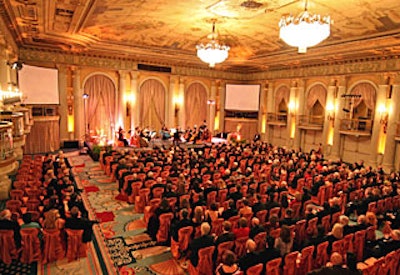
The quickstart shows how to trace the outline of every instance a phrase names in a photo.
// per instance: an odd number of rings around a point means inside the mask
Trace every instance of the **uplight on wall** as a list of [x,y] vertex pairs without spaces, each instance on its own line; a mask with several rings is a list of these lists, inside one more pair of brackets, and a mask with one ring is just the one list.
[[289,102],[288,107],[289,113],[291,116],[295,116],[296,110],[296,105],[295,100],[294,102],[293,100]]
[[333,123],[334,123],[335,117],[335,107],[333,103],[332,102],[328,102],[326,107],[327,115],[328,113],[327,119]]
[[174,106],[175,114],[176,116],[182,106],[183,104],[183,96],[179,95],[177,96],[175,96],[173,100]]
[[383,104],[383,103],[378,106],[378,112],[380,116],[380,123],[383,127],[384,131],[385,134],[388,122],[388,111],[385,104]]

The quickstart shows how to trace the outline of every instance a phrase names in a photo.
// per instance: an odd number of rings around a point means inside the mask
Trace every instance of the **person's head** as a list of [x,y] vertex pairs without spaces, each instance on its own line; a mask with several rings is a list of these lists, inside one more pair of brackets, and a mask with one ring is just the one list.
[[284,225],[281,227],[280,236],[281,240],[285,243],[289,243],[291,240],[291,235],[290,228],[288,226]]
[[339,223],[335,223],[332,228],[331,234],[337,239],[342,239],[343,237],[343,225],[342,225]]
[[290,208],[287,208],[285,211],[285,217],[288,218],[292,218],[293,212],[294,211]]
[[400,241],[400,229],[395,229],[397,230],[392,230],[391,233],[391,237],[393,240]]
[[202,220],[203,214],[203,207],[201,206],[196,206],[194,212],[194,218],[196,222],[200,222]]
[[275,225],[279,220],[279,219],[277,215],[273,215],[269,218],[269,222],[273,225]]
[[30,213],[26,213],[24,214],[23,214],[22,218],[24,223],[27,224],[31,223],[32,221],[32,214]]
[[253,217],[251,221],[253,227],[255,227],[259,225],[260,224],[260,220],[256,217]]
[[337,252],[333,252],[330,258],[330,262],[331,262],[333,266],[339,266],[343,264],[343,259],[341,255]]
[[229,266],[233,266],[235,264],[236,260],[236,256],[233,252],[229,250],[225,250],[225,251],[222,256],[222,263],[225,265]]
[[211,202],[210,209],[213,211],[217,211],[218,209],[218,207],[216,203],[214,201],[212,204]]
[[266,244],[268,248],[272,248],[274,247],[275,239],[273,237],[269,236],[267,236],[266,240]]
[[256,244],[252,239],[248,239],[246,243],[246,248],[247,252],[254,252],[256,249]]
[[189,213],[187,209],[185,208],[183,208],[180,212],[181,218],[183,219],[187,219],[189,215]]
[[325,235],[325,228],[322,224],[318,224],[317,227],[317,236],[320,236],[321,237]]
[[207,222],[203,222],[201,225],[200,231],[201,229],[201,235],[204,236],[209,234],[210,230],[210,226]]
[[223,231],[228,232],[230,232],[232,228],[232,225],[230,221],[224,221],[222,225],[223,227]]
[[357,219],[357,223],[360,224],[366,224],[366,216],[362,214],[363,215],[359,215]]
[[232,200],[230,200],[229,203],[229,208],[234,209],[235,209],[235,202]]
[[6,209],[0,212],[0,220],[10,220],[12,216],[12,214],[10,210],[8,209]]
[[71,217],[76,218],[79,216],[79,208],[75,206],[73,208],[72,206],[70,213]]
[[240,228],[244,228],[247,227],[247,219],[243,217],[241,217],[238,222]]
[[169,203],[167,199],[168,198],[163,198],[160,204],[160,208],[164,209],[168,209],[169,207]]
[[339,223],[343,225],[343,226],[347,226],[349,223],[349,218],[347,216],[343,215],[342,214],[339,218]]
[[377,218],[375,214],[376,213],[371,212],[367,212],[366,215],[366,221],[368,225],[376,226],[378,222]]

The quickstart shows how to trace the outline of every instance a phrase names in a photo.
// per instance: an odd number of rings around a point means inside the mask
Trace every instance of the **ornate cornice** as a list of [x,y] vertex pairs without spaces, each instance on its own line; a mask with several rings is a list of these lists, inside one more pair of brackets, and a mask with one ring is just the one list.
[[[207,69],[191,67],[177,66],[172,66],[172,74],[182,76],[192,76],[218,80],[219,79],[241,81],[260,81],[278,79],[288,79],[309,77],[330,76],[343,76],[357,74],[363,74],[396,72],[400,72],[400,57],[396,55],[394,56],[383,56],[379,57],[330,62],[321,62],[320,64],[292,66],[285,69],[269,69],[271,70],[255,73],[244,73],[221,71],[214,69]],[[20,59],[25,62],[43,63],[57,65],[61,64],[85,66],[116,70],[116,71],[125,70],[131,71],[137,68],[137,60],[92,55],[86,54],[77,54],[53,51],[45,51],[37,49],[20,48]]]

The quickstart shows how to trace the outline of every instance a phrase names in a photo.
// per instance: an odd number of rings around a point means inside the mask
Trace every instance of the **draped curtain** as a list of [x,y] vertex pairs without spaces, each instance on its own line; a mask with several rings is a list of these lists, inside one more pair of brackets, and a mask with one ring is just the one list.
[[310,111],[318,100],[319,101],[321,105],[325,108],[327,93],[327,92],[324,86],[320,84],[317,84],[310,89],[307,99],[307,106]]
[[102,75],[94,75],[87,80],[84,86],[84,91],[89,95],[86,106],[86,115],[89,131],[92,135],[103,136],[107,136],[109,140],[113,138],[115,117],[115,106],[116,90],[113,82],[109,77]]
[[193,127],[195,125],[200,125],[207,117],[207,93],[205,88],[202,84],[198,83],[192,83],[187,89],[185,95],[185,116],[186,118],[185,125],[189,127]]
[[361,95],[361,97],[359,98],[355,98],[354,103],[354,108],[356,108],[363,100],[368,109],[373,110],[375,109],[376,97],[376,91],[374,87],[371,84],[367,83],[361,83],[359,84],[358,84],[352,89],[351,94],[356,95]]
[[139,101],[140,105],[140,124],[143,128],[148,126],[153,129],[158,130],[165,124],[165,89],[161,82],[157,80],[153,79],[149,79],[142,84],[140,88],[140,97]]
[[279,109],[279,106],[282,100],[284,100],[286,104],[286,106],[289,102],[290,93],[290,89],[288,87],[284,86],[282,86],[276,91],[275,98],[275,108],[278,113]]

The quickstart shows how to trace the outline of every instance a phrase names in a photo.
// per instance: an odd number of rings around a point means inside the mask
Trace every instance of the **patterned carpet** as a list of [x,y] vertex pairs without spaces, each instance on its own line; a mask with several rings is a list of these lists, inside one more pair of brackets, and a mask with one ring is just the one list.
[[4,264],[0,260],[0,274],[14,275],[30,275],[37,274],[37,263],[28,264],[24,264],[19,261],[14,261],[9,265]]
[[133,205],[130,205],[119,196],[116,183],[111,181],[111,179],[102,171],[98,162],[93,162],[89,156],[76,156],[68,159],[75,166],[74,171],[79,178],[78,183],[85,191],[86,196],[84,196],[87,206],[96,216],[95,218],[101,221],[100,226],[100,231],[95,234],[101,250],[108,251],[107,256],[103,254],[104,260],[117,268],[120,274],[153,275],[174,275],[185,274],[184,270],[173,260],[170,252],[170,248],[165,246],[158,246],[144,232],[146,229],[143,220],[143,214],[135,213]]

